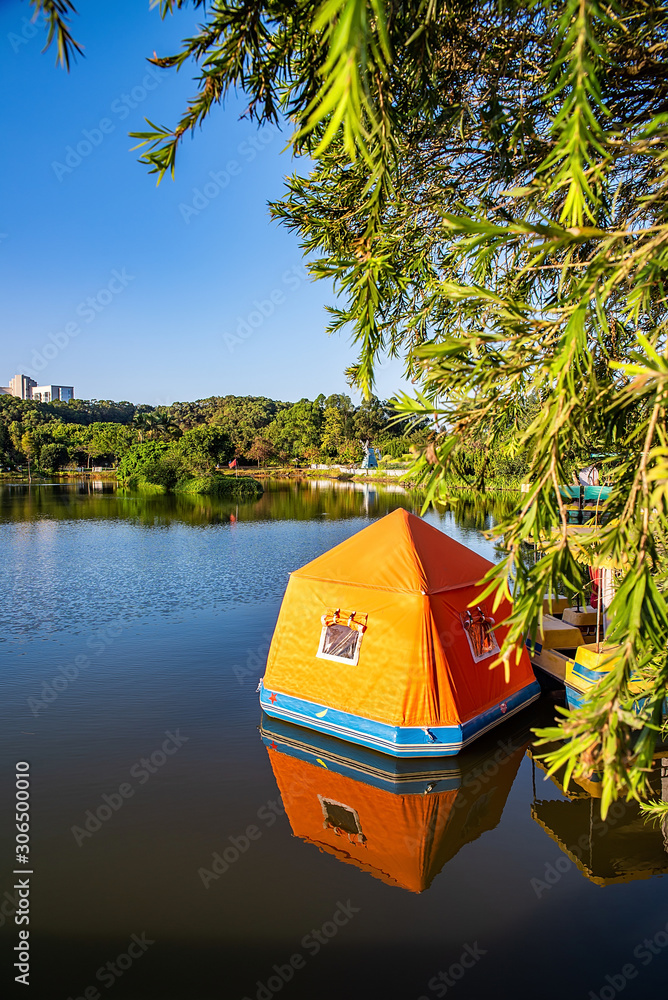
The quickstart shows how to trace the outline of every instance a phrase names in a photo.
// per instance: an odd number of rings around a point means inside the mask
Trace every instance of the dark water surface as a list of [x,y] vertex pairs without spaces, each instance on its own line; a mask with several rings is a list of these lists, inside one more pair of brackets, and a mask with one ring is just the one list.
[[[604,825],[596,803],[581,789],[570,799],[533,764],[528,727],[551,716],[552,702],[538,705],[460,758],[449,758],[436,780],[423,776],[393,792],[372,760],[364,777],[334,758],[340,745],[311,748],[308,735],[269,728],[263,743],[256,688],[289,572],[400,505],[418,513],[420,500],[398,488],[325,483],[271,483],[260,502],[236,506],[209,498],[136,496],[101,485],[0,486],[0,670],[2,724],[0,938],[3,942],[2,988],[12,984],[14,850],[13,805],[14,763],[24,759],[31,765],[31,985],[16,994],[50,1000],[84,997],[241,1000],[362,998],[599,997],[665,995],[668,949],[667,856],[661,831],[641,825],[634,806],[620,806]],[[427,516],[442,530],[492,559],[495,549],[482,535],[494,508],[462,502],[453,510]],[[326,811],[339,808],[340,831],[327,828]],[[354,813],[364,833],[363,841],[344,824]]]

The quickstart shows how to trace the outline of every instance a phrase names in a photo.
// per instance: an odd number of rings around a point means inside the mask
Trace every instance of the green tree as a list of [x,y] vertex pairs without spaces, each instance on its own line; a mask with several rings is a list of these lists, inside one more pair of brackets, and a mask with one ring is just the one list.
[[53,442],[44,445],[40,450],[40,464],[42,468],[48,471],[55,471],[61,468],[66,462],[68,458],[68,453],[65,447],[61,444]]
[[161,420],[158,414],[153,411],[143,411],[135,413],[133,420],[133,425],[137,431],[138,442],[143,443],[148,440],[156,439],[159,435],[159,431],[161,424]]
[[218,465],[228,462],[233,456],[233,447],[228,435],[218,427],[206,426],[208,427],[196,427],[186,432],[173,447],[183,458],[189,471],[197,475],[211,471]]
[[31,482],[31,463],[36,456],[36,441],[34,433],[30,431],[25,431],[21,437],[21,450],[27,461],[28,467],[28,481]]
[[162,486],[168,491],[172,491],[179,481],[187,475],[188,463],[176,449],[168,448],[145,473],[146,480],[154,484]]
[[221,427],[229,436],[233,446],[235,455],[240,457],[255,458],[249,453],[258,437],[266,437],[265,431],[276,415],[286,405],[263,397],[244,396],[213,397],[203,403],[207,406],[206,419],[211,425]]
[[88,469],[90,469],[92,461],[100,455],[101,442],[99,434],[96,434],[93,426],[81,428],[78,435],[76,447],[77,451],[85,455]]
[[349,441],[353,432],[353,411],[350,398],[346,395],[334,394],[325,401],[322,425],[322,435],[320,445],[323,454],[330,459],[338,456],[341,448]]
[[360,406],[356,409],[354,417],[354,433],[356,437],[364,441],[369,440],[373,444],[378,436],[385,428],[388,423],[389,417],[395,415],[372,393],[368,398],[363,400]]
[[134,441],[134,436],[131,429],[122,424],[114,423],[95,422],[87,429],[86,434],[90,440],[90,453],[93,457],[113,462],[118,460],[127,450]]
[[24,431],[21,421],[14,419],[9,423],[7,436],[8,436],[12,448],[15,453],[21,453],[22,449],[22,438]]
[[154,429],[158,438],[163,440],[170,441],[177,440],[182,435],[182,431],[178,424],[171,414],[169,408],[158,408],[156,411],[156,419],[154,423]]
[[275,419],[269,426],[267,434],[278,452],[289,458],[302,459],[308,449],[320,449],[320,444],[323,415],[321,406],[318,401],[312,402],[307,399],[303,399],[290,407],[279,412]]
[[170,446],[163,442],[146,442],[130,446],[118,465],[117,472],[118,479],[125,483],[133,479],[153,481],[151,475],[153,471],[165,457],[170,450]]

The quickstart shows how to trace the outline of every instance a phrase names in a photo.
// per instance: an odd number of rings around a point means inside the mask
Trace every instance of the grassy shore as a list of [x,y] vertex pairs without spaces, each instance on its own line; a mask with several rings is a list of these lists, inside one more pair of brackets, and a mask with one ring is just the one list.
[[[239,476],[249,475],[258,478],[302,480],[326,479],[342,482],[372,483],[402,486],[406,488],[419,488],[419,486],[411,477],[408,469],[402,470],[393,470],[389,475],[387,470],[380,468],[361,473],[336,469],[316,469],[304,468],[267,466],[258,468],[243,467],[238,470]],[[485,492],[520,492],[521,477],[498,477],[485,480]],[[457,477],[449,477],[445,484],[449,489],[479,492],[471,482]]]

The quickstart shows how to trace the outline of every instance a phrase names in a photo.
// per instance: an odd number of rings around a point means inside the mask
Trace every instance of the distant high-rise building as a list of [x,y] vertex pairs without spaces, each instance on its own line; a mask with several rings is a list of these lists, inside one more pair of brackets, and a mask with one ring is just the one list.
[[36,386],[38,382],[23,374],[16,374],[10,381],[9,386],[11,394],[17,398],[28,399],[32,399],[32,387]]
[[21,399],[30,399],[42,402],[51,402],[55,400],[68,401],[75,397],[74,386],[50,385],[39,386],[35,380],[23,374],[17,374],[11,379],[8,387],[0,387],[0,394],[8,394]]
[[74,398],[74,387],[70,386],[49,385],[45,386],[33,386],[31,399],[43,402],[51,402],[55,400],[68,401]]

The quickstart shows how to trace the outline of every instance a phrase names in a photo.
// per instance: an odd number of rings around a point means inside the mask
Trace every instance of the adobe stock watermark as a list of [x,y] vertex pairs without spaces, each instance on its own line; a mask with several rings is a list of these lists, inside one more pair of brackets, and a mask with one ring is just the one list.
[[[87,325],[93,323],[102,312],[106,310],[135,278],[124,268],[112,270],[109,280],[92,295],[87,296],[75,307],[75,315]],[[73,320],[66,323],[62,329],[48,335],[48,339],[39,350],[33,349],[29,365],[22,366],[21,370],[36,380],[39,374],[86,328],[79,322]]]
[[251,163],[273,140],[281,132],[276,125],[266,125],[259,131],[240,143],[236,148],[237,158],[228,160],[223,169],[209,172],[201,187],[192,188],[192,197],[189,203],[179,203],[178,210],[185,224],[189,225],[192,217],[197,217],[225,190],[231,185],[233,179],[242,174],[244,166]]
[[191,217],[200,215],[222,191],[229,187],[232,178],[240,176],[242,172],[241,165],[235,160],[229,160],[223,170],[209,171],[208,178],[201,188],[192,188],[193,197],[190,204],[179,203],[179,211],[185,223],[189,226]]
[[[115,957],[114,961],[108,961],[96,971],[95,977],[97,981],[107,989],[111,988],[132,966],[137,960],[143,956],[151,945],[155,944],[154,940],[148,939],[145,931],[140,934],[135,933],[131,935],[129,944],[126,950]],[[89,985],[78,996],[69,996],[66,1000],[101,1000],[102,995],[96,985]]]
[[[535,877],[530,879],[530,884],[538,898],[559,883],[565,874],[575,867],[576,863],[565,854],[561,854],[552,862],[545,862],[545,867],[541,878]],[[622,819],[626,817],[629,809],[629,803],[614,802],[610,806],[606,820],[595,822],[592,827],[593,833],[600,837],[605,836]],[[568,846],[568,852],[580,859],[591,850],[590,833],[582,833],[578,839],[577,844]]]
[[83,129],[80,134],[81,138],[76,139],[65,147],[61,160],[52,160],[51,168],[60,183],[77,169],[104,141],[106,137],[116,131],[117,122],[125,120],[133,110],[139,107],[164,80],[166,75],[160,73],[157,67],[150,66],[143,76],[141,82],[121,94],[110,103],[109,112],[113,117],[103,116],[90,128]]
[[288,297],[286,289],[290,292],[296,291],[309,277],[308,272],[303,265],[296,265],[282,273],[280,285],[276,286],[263,298],[254,300],[252,304],[253,308],[244,316],[237,317],[237,325],[234,333],[224,332],[223,340],[230,353],[247,340],[275,313],[277,309],[287,301]]
[[[606,974],[604,984],[596,991],[590,990],[588,994],[588,1000],[613,1000],[625,989],[629,982],[637,978],[640,971],[636,964],[632,962],[627,962],[621,966],[620,971],[612,974]],[[648,967],[657,956],[664,954],[668,945],[668,923],[650,939],[646,938],[634,948],[632,954],[642,967]]]
[[[219,851],[214,852],[210,862],[210,868],[200,867],[197,872],[205,889],[209,889],[212,881],[216,881],[224,874],[250,849],[251,843],[258,841],[262,837],[264,830],[254,823],[247,825],[241,833],[228,836],[225,846]],[[262,823],[265,829],[271,828],[275,823],[278,817],[284,814],[285,810],[279,796],[278,800],[269,800],[257,810],[256,819]]]
[[84,841],[90,838],[121,809],[127,800],[134,797],[137,787],[146,784],[184,744],[189,741],[189,737],[181,734],[178,728],[175,733],[165,731],[166,738],[162,743],[160,748],[147,757],[143,757],[132,765],[129,770],[129,776],[134,779],[136,784],[126,781],[121,783],[115,791],[102,794],[100,805],[86,811],[84,815],[83,826],[71,826],[71,832],[78,847],[82,846]]
[[19,903],[18,891],[11,894],[6,890],[0,898],[0,927],[1,929],[8,920],[12,921],[17,911]]
[[[49,681],[43,681],[38,697],[29,697],[26,704],[35,718],[45,710],[80,677],[82,672],[88,668],[92,662],[90,656],[84,653],[76,655],[71,662],[60,667]],[[116,621],[95,632],[86,642],[86,646],[94,656],[99,656],[107,650],[122,633],[125,626],[121,621]]]
[[44,16],[40,18],[29,18],[24,16],[21,20],[21,28],[14,32],[9,32],[6,37],[9,44],[15,53],[19,53],[23,47],[31,41],[38,35],[44,37],[44,30],[48,23],[48,19]]
[[[300,946],[311,957],[316,956],[362,908],[353,906],[349,898],[346,903],[338,902],[335,910],[330,919],[325,921],[320,928],[313,928],[301,939]],[[284,986],[294,978],[296,972],[304,968],[308,960],[301,950],[291,955],[284,964],[273,964],[272,973],[265,981],[257,980],[253,997],[245,996],[242,1000],[270,1000],[282,990]]]
[[[488,794],[492,790],[487,788],[500,772],[502,765],[521,748],[512,741],[497,740],[498,749],[478,766],[465,775],[461,786],[468,793],[458,795],[454,802],[453,809],[460,810],[470,806],[472,801],[483,793]],[[431,819],[424,831],[435,838],[441,835],[446,825],[450,822],[451,816],[442,811]],[[412,850],[419,850],[423,842],[422,838],[405,836],[404,840],[407,847]]]
[[241,687],[249,679],[256,682],[262,675],[266,666],[268,654],[272,637],[271,633],[264,633],[262,637],[263,643],[254,650],[247,654],[245,667],[235,663],[232,669],[239,684]]
[[[441,970],[428,981],[427,987],[436,997],[441,998],[446,996],[449,990],[456,986],[458,982],[462,980],[468,971],[475,967],[481,957],[487,955],[487,950],[480,948],[477,941],[472,945],[467,943],[462,946],[462,951],[457,961],[451,963],[446,971]],[[433,999],[422,994],[417,1000],[431,1000]]]

